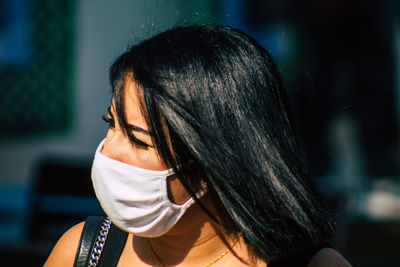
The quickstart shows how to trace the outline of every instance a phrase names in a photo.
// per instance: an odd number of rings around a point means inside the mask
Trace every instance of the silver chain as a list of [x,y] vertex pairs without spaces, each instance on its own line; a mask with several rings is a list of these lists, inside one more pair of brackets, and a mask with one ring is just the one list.
[[93,267],[97,266],[99,260],[108,234],[110,228],[111,222],[110,218],[107,217],[104,221],[101,228],[99,235],[97,236],[97,240],[93,249],[91,255],[89,262],[89,266]]

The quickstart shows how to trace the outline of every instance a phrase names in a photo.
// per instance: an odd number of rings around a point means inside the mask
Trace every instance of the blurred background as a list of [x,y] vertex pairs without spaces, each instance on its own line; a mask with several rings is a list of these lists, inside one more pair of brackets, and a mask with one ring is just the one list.
[[331,242],[354,266],[400,266],[400,182],[399,178],[400,146],[398,131],[400,124],[400,1],[392,0],[370,1],[352,0],[214,0],[119,0],[115,1],[99,0],[0,0],[0,255],[2,266],[41,266],[57,240],[63,232],[89,215],[103,214],[91,190],[90,169],[95,148],[105,135],[107,126],[101,119],[109,104],[108,83],[108,69],[113,60],[131,44],[173,26],[197,23],[216,23],[230,25],[241,29],[257,39],[271,54],[280,67],[292,106],[296,129],[305,162],[329,208],[337,217],[338,225],[337,234]]

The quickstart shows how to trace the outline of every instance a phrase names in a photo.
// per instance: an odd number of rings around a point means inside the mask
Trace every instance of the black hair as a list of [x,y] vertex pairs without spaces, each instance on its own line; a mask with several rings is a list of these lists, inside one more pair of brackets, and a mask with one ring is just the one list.
[[226,26],[197,25],[173,28],[131,47],[115,61],[110,70],[110,79],[112,94],[120,124],[130,138],[135,138],[128,129],[124,111],[124,83],[128,73],[143,91],[143,107],[157,151],[167,165],[186,174],[178,176],[189,193],[193,195],[193,184],[199,183],[190,174],[190,169],[199,168],[215,198],[221,202],[234,225],[232,229],[218,214],[212,214],[203,205],[202,207],[214,220],[232,231],[240,232],[248,244],[255,249],[257,255],[265,259],[284,256],[324,241],[332,235],[333,224],[328,213],[321,205],[312,183],[300,160],[288,110],[288,106],[280,73],[266,50],[244,32]]

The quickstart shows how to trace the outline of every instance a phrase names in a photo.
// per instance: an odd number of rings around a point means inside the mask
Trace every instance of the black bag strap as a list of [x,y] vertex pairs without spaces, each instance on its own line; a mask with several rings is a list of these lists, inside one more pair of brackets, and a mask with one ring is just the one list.
[[84,267],[88,266],[89,261],[91,252],[95,244],[96,238],[101,228],[102,224],[106,217],[100,216],[89,216],[86,220],[83,228],[78,247],[73,267]]
[[126,240],[129,234],[127,233],[115,226],[115,225],[111,224],[111,228],[110,229],[107,237],[107,241],[104,246],[100,261],[99,262],[98,267],[113,267],[117,266],[120,256],[125,246]]
[[[103,223],[107,218],[100,216],[89,216],[86,221],[83,228],[74,263],[74,267],[84,267],[89,266],[90,257],[96,242],[98,236],[99,236]],[[102,267],[112,267],[116,266],[119,260],[121,254],[125,245],[128,234],[115,226],[112,223],[108,233],[101,254],[100,259],[97,266]]]

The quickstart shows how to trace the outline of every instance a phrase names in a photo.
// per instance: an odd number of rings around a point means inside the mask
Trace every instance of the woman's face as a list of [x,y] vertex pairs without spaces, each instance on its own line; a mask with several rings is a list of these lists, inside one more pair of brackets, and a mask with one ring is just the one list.
[[[142,96],[140,87],[131,79],[127,78],[125,83],[124,94],[126,119],[127,123],[133,126],[133,133],[135,137],[150,146],[146,148],[131,143],[129,139],[123,132],[118,122],[114,104],[111,106],[109,117],[114,119],[114,127],[109,128],[101,153],[113,159],[141,168],[158,171],[168,169],[158,154],[152,142],[145,118],[141,110],[141,105],[139,99]],[[168,187],[170,200],[177,204],[184,204],[190,197],[176,176],[173,175],[168,178]]]

